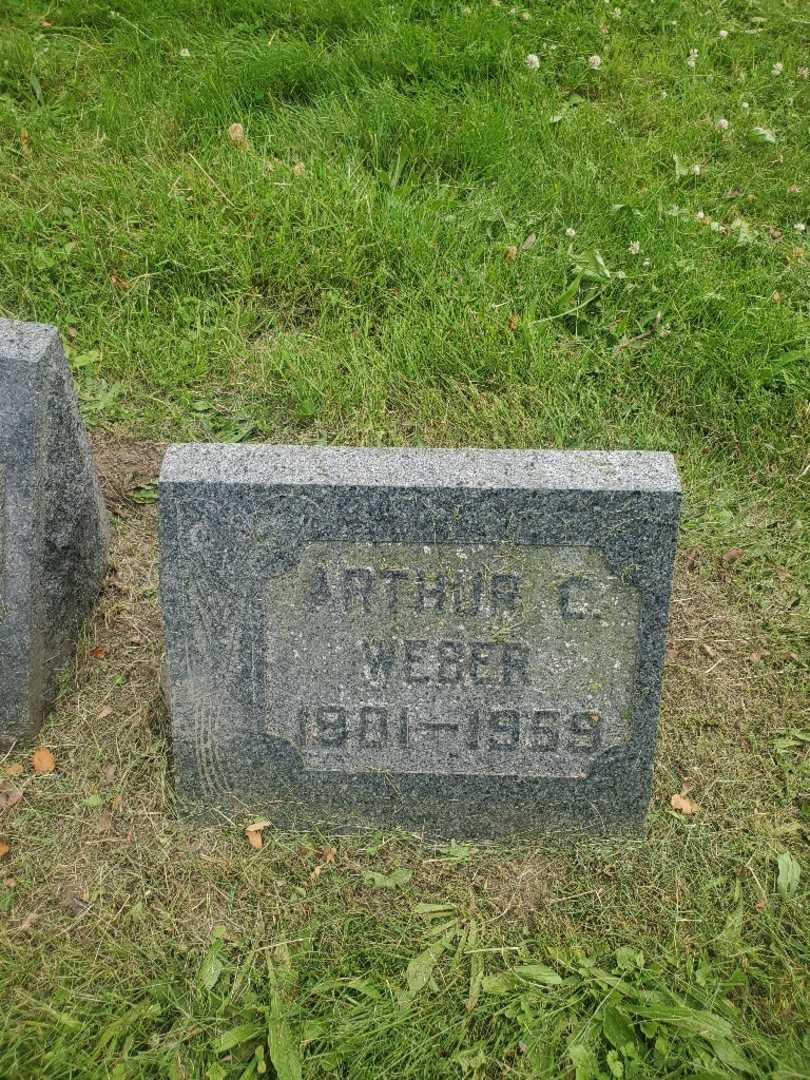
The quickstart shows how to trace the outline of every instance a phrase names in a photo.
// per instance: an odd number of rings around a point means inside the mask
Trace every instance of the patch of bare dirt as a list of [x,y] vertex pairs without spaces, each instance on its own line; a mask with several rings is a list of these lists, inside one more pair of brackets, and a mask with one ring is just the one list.
[[108,510],[113,514],[127,516],[133,509],[143,505],[143,492],[156,483],[167,444],[159,442],[143,441],[122,441],[101,433],[94,433],[91,437],[92,451]]

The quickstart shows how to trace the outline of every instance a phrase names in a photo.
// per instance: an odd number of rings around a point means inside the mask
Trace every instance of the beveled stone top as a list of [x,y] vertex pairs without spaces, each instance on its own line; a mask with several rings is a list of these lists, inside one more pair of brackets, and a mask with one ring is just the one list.
[[287,445],[178,444],[169,448],[159,477],[162,484],[187,483],[361,486],[365,487],[620,491],[682,491],[672,453],[651,451],[602,451],[328,447]]

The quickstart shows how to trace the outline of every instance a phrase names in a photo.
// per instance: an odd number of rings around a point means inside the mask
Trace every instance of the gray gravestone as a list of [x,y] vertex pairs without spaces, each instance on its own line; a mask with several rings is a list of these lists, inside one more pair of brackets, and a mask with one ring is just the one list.
[[680,492],[674,460],[665,453],[454,450],[386,450],[188,445],[170,448],[161,473],[161,596],[167,639],[167,689],[172,716],[176,775],[181,797],[211,805],[264,807],[277,824],[343,827],[363,822],[421,828],[432,834],[486,838],[565,822],[604,829],[639,825],[649,799]]
[[97,596],[105,566],[107,543],[106,521],[85,431],[80,417],[73,382],[55,327],[0,319],[0,744],[33,739],[55,697],[58,672],[70,658],[79,624]]

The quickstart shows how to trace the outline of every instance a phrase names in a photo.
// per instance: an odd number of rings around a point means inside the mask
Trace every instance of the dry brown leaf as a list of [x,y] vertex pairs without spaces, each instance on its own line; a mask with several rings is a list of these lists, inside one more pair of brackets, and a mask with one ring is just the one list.
[[760,912],[764,910],[768,907],[769,901],[767,896],[762,896],[757,902],[755,906],[756,910]]
[[724,552],[722,556],[722,561],[726,563],[730,563],[738,560],[744,556],[745,554],[744,550],[740,548],[731,548]]
[[35,923],[39,918],[39,914],[31,911],[19,925],[17,929],[22,933],[26,933],[30,931]]
[[293,166],[292,171],[294,175],[299,177],[305,174],[305,166],[303,162],[297,161]]
[[517,257],[518,253],[518,249],[516,245],[509,245],[505,250],[505,257],[506,261],[510,262],[514,261]]
[[310,875],[310,880],[316,880],[320,875],[322,871],[322,866],[318,865],[313,870]]
[[670,801],[672,808],[685,815],[691,815],[699,811],[698,805],[688,798],[685,794],[679,793],[672,796]]
[[111,716],[113,712],[113,708],[109,706],[105,706],[100,709],[98,715],[98,719],[105,719]]
[[243,125],[238,122],[233,122],[228,129],[228,137],[233,146],[246,147],[247,141]]
[[23,156],[30,157],[31,155],[30,134],[26,128],[22,128],[19,133],[19,137]]
[[749,660],[754,663],[756,663],[771,655],[767,650],[757,649],[749,656]]
[[35,773],[42,774],[53,772],[56,766],[54,755],[47,747],[39,747],[32,753],[32,766]]
[[324,862],[328,864],[335,862],[337,852],[336,848],[332,847],[326,847],[323,852]]
[[75,339],[78,335],[79,331],[75,326],[68,326],[66,329],[66,333],[71,339]]
[[716,652],[711,646],[706,643],[701,643],[701,649],[704,654],[710,658],[714,659],[716,656]]
[[537,239],[536,233],[530,233],[526,238],[521,245],[520,250],[524,252],[530,250],[535,246]]
[[12,877],[8,877],[3,879],[3,884],[5,888],[9,889],[13,889],[16,885],[16,880]]
[[517,331],[520,325],[520,316],[516,313],[511,313],[508,319],[508,327],[513,333]]
[[130,282],[115,272],[110,274],[110,280],[113,286],[119,289],[125,290],[130,288]]
[[782,295],[778,290],[774,290],[771,297],[772,301],[776,304],[781,304],[782,300]]
[[685,566],[687,570],[692,571],[695,567],[699,558],[699,551],[693,549],[688,553]]
[[250,846],[257,850],[261,849],[263,844],[262,835],[263,830],[271,825],[270,820],[261,820],[252,824],[245,829],[245,834]]
[[107,763],[102,768],[102,776],[105,782],[111,783],[114,778],[116,770],[115,764],[111,763]]
[[102,812],[96,820],[94,828],[96,833],[102,835],[110,832],[112,828],[112,819],[108,812]]
[[4,771],[7,776],[12,777],[20,776],[24,772],[24,768],[23,764],[19,762],[15,762],[4,766]]
[[0,859],[4,858],[10,851],[10,846],[6,842],[0,841]]
[[104,646],[96,646],[88,651],[88,655],[96,659],[101,659],[106,658],[109,650]]
[[23,798],[23,792],[9,781],[4,781],[0,786],[0,814],[17,804]]

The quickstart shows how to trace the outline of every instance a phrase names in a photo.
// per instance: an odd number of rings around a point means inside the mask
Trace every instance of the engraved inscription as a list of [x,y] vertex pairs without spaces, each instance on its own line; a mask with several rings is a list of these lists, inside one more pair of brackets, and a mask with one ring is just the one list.
[[629,741],[632,695],[638,647],[639,591],[615,577],[599,551],[580,547],[320,542],[304,545],[297,565],[284,575],[267,577],[267,733],[295,744],[307,769],[320,771],[572,777],[586,777],[598,756]]

